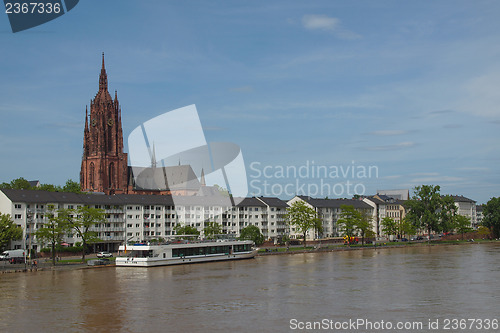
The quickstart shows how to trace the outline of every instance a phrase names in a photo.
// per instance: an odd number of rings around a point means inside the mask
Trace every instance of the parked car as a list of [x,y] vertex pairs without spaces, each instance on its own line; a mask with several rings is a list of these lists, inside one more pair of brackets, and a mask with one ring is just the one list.
[[16,264],[25,263],[25,258],[23,257],[14,257],[9,259],[10,264]]
[[108,252],[102,251],[104,252],[98,252],[97,255],[98,258],[106,258],[113,257],[113,254]]
[[401,238],[402,243],[403,242],[407,242],[409,240],[406,238]]
[[26,250],[18,249],[16,250],[8,250],[3,252],[0,256],[0,260],[5,260],[10,262],[11,263],[24,263],[25,251]]

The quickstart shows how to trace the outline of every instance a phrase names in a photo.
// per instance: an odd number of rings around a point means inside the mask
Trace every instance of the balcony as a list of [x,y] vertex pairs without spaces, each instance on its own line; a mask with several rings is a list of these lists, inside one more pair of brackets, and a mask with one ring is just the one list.
[[98,232],[123,232],[127,229],[124,227],[100,227],[98,228],[93,228],[93,231]]

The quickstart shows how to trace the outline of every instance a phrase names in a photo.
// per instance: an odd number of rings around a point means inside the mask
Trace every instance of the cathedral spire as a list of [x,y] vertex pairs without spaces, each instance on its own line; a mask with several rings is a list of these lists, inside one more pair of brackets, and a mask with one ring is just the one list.
[[107,91],[108,87],[107,82],[107,76],[105,68],[104,57],[104,51],[102,54],[102,66],[99,81],[99,90],[103,90]]
[[155,145],[153,141],[152,153],[151,158],[151,166],[154,170],[157,166],[155,150]]
[[201,178],[200,180],[201,186],[206,186],[205,176],[204,174],[204,170],[203,167],[201,171],[201,175],[200,179]]
[[114,101],[108,91],[108,84],[104,58],[104,52],[102,55],[102,65],[99,77],[99,90],[95,96],[90,102],[90,107],[86,108],[85,130],[84,137],[84,150],[80,175],[81,185],[81,190],[85,192],[103,192],[107,194],[127,193],[127,187],[128,173],[127,164],[127,154],[123,152],[123,136],[119,103],[116,91]]
[[86,105],[86,109],[85,124],[85,132],[88,132],[89,129],[88,124],[88,109]]

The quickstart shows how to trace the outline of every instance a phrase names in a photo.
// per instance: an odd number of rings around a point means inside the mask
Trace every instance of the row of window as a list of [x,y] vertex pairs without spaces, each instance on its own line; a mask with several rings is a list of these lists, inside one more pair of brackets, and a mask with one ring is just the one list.
[[[192,210],[201,211],[203,207],[199,206],[176,206],[178,207],[170,206],[144,206],[144,210],[153,210],[160,211],[164,208],[167,210],[184,210],[188,211]],[[107,205],[94,205],[94,208],[110,210],[110,209],[121,210],[122,208],[116,205],[115,206]],[[259,207],[239,207],[239,211],[259,211]],[[206,207],[204,206],[205,210],[220,211],[222,207],[214,206]],[[127,210],[133,210],[140,211],[142,210],[141,206],[127,206]],[[235,211],[235,207],[225,207],[225,211]],[[22,204],[14,204],[15,209],[22,209]],[[66,209],[75,209],[74,205],[67,205]],[[43,209],[45,205],[38,205],[37,203],[36,208],[39,209]],[[56,205],[56,208],[64,208],[64,205]],[[271,207],[270,210],[275,211],[275,207]],[[281,208],[276,208],[276,211],[281,211]],[[26,208],[31,208],[29,203]],[[80,209],[81,205],[78,205],[76,207]],[[267,210],[264,207],[263,211]]]
[[244,244],[240,245],[234,245],[231,251],[231,246],[227,245],[204,247],[197,247],[177,249],[172,249],[172,257],[184,257],[204,255],[219,254],[227,254],[241,252],[246,252],[251,250],[251,244]]

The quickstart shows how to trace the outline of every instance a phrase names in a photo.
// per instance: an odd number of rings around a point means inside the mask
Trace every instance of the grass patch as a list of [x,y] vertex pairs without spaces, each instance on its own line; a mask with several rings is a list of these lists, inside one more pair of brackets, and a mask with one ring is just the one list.
[[[75,259],[62,259],[56,262],[56,264],[59,263],[63,263],[61,264],[68,263],[82,263],[82,262],[81,258],[77,258]],[[86,257],[84,261],[84,263],[86,263],[90,260],[94,260],[99,259],[101,258],[88,258]],[[116,258],[115,257],[111,257],[109,258],[105,258],[108,259],[112,262],[116,260]]]
[[309,246],[304,249],[304,247],[290,247],[289,246],[288,251],[286,247],[284,247],[268,248],[266,252],[266,249],[259,249],[258,253],[267,253],[286,252],[302,251],[307,250],[312,250],[315,248],[311,246]]

